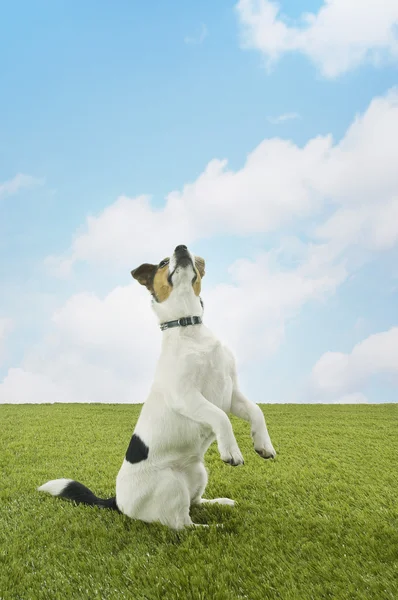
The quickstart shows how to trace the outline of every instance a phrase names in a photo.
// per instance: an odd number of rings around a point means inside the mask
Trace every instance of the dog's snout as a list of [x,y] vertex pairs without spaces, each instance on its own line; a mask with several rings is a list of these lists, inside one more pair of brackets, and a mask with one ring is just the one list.
[[193,266],[192,258],[188,249],[186,245],[178,245],[175,249],[174,253],[173,258],[175,262],[175,270],[179,267],[186,269],[189,265]]

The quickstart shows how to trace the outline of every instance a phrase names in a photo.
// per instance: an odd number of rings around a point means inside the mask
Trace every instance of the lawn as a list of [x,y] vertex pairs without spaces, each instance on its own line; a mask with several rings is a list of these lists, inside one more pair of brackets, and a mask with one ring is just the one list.
[[264,461],[252,449],[249,425],[233,418],[234,429],[245,459],[245,466],[236,469],[222,463],[213,444],[206,457],[210,474],[206,497],[228,496],[238,501],[235,507],[206,506],[192,510],[194,521],[212,526],[175,532],[158,525],[133,521],[115,512],[79,505],[36,492],[36,487],[51,478],[72,477],[89,486],[96,493],[106,498],[114,494],[114,481],[141,407],[134,405],[0,405],[0,600],[63,600],[182,599],[209,600],[324,599],[398,599],[398,405],[363,405],[263,405],[273,443],[279,455],[274,461]]

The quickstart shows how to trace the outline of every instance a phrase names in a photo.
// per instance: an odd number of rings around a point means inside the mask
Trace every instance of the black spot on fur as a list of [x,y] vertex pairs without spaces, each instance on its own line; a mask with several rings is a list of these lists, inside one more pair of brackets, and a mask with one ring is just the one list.
[[145,444],[138,435],[134,434],[131,439],[129,446],[126,453],[126,460],[132,464],[135,464],[147,459],[148,457],[149,448]]
[[108,508],[120,512],[117,506],[115,497],[104,499],[99,498],[88,488],[82,484],[76,481],[72,481],[63,489],[59,496],[66,499],[71,500],[79,504],[81,503],[91,505],[97,506],[100,508]]

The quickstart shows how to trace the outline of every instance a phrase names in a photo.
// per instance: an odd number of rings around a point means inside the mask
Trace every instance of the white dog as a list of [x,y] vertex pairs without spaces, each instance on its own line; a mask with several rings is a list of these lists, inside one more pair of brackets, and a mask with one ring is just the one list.
[[69,479],[51,480],[37,489],[54,495],[89,504],[116,509],[132,518],[148,522],[156,521],[175,529],[194,525],[190,516],[190,505],[206,503],[235,504],[227,498],[208,500],[202,498],[207,482],[207,474],[204,464],[204,454],[216,438],[221,459],[232,466],[242,465],[244,461],[226,413],[231,413],[251,423],[251,431],[255,450],[262,458],[273,458],[276,454],[269,436],[262,411],[257,405],[246,399],[239,389],[233,356],[202,322],[203,304],[200,297],[201,283],[205,270],[204,259],[193,256],[183,244],[175,249],[171,258],[162,260],[158,265],[144,264],[132,271],[132,276],[152,293],[152,307],[158,317],[163,337],[161,353],[149,397],[144,404],[116,481],[116,497],[108,500],[98,499],[86,486]]

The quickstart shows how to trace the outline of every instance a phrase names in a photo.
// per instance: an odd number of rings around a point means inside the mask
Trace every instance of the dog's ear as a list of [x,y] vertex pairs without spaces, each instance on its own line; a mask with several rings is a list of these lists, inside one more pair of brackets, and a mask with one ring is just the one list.
[[201,278],[203,278],[205,274],[205,260],[202,258],[198,256],[195,256],[195,265],[199,272]]
[[145,263],[134,269],[131,272],[132,277],[137,280],[141,284],[148,288],[146,289],[153,290],[153,280],[157,269],[157,265]]

